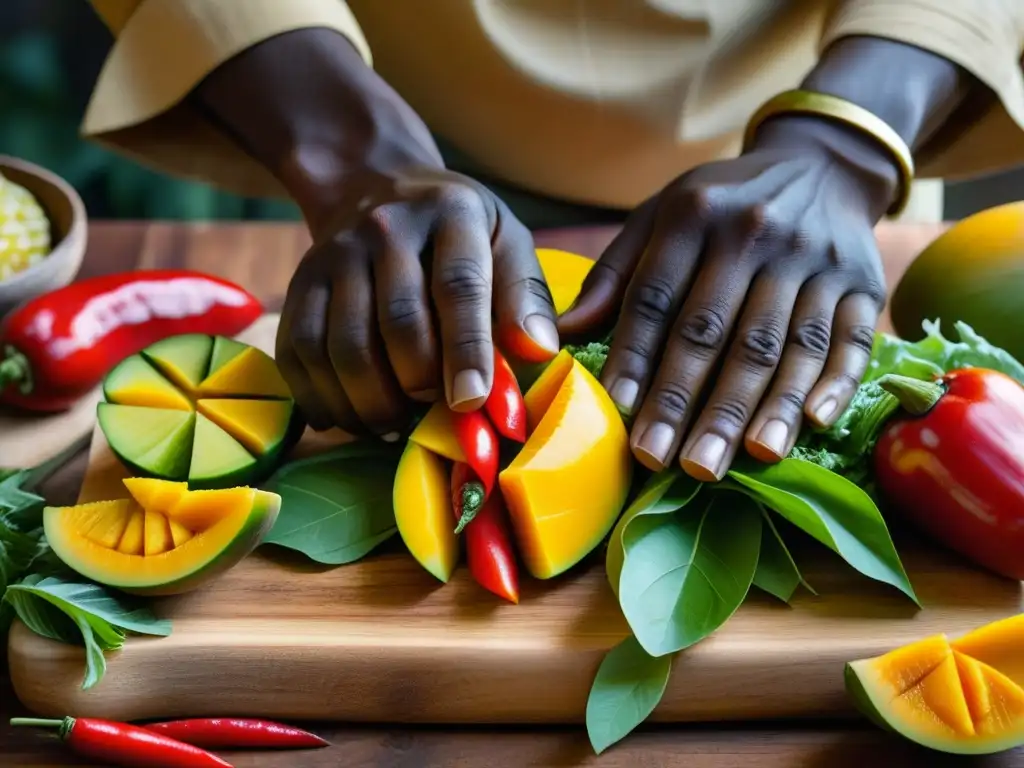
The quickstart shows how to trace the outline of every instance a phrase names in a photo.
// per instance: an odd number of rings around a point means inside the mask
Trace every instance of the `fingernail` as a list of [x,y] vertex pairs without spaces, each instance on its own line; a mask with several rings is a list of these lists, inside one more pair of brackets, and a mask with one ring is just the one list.
[[629,378],[618,378],[609,390],[609,395],[619,408],[627,413],[631,413],[635,405],[639,390],[639,383]]
[[721,466],[724,459],[727,447],[726,441],[721,436],[711,433],[702,436],[683,460],[684,465],[688,465],[687,469],[691,471],[701,479],[708,481],[714,481],[720,479]]
[[456,406],[466,402],[482,398],[487,395],[487,386],[481,373],[474,369],[460,371],[455,375],[452,385],[452,398],[451,406]]
[[789,429],[785,422],[777,419],[774,419],[767,422],[762,428],[758,435],[757,442],[762,445],[776,455],[780,457],[785,453],[789,434]]
[[830,418],[834,415],[838,407],[837,399],[829,397],[819,406],[814,413],[815,419],[821,424],[826,424]]
[[663,468],[667,461],[669,452],[674,442],[676,433],[675,429],[667,424],[658,422],[648,426],[637,445],[636,450],[650,457],[659,466],[653,467],[645,464],[650,469],[657,470]]
[[391,432],[381,436],[381,438],[384,442],[393,443],[397,442],[401,436],[399,432]]
[[542,315],[531,315],[524,321],[524,329],[534,342],[553,354],[559,353],[559,338],[556,326],[550,319]]

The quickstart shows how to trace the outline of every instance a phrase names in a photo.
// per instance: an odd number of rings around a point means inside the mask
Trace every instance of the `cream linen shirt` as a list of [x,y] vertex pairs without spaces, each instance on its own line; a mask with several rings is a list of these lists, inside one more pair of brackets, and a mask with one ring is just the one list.
[[957,62],[995,92],[997,102],[954,141],[918,161],[919,179],[904,218],[933,221],[941,216],[941,180],[1002,169],[1024,161],[1024,0],[347,0],[90,0],[117,39],[96,83],[83,123],[84,135],[159,169],[249,195],[283,195],[279,184],[196,112],[184,98],[202,78],[230,57],[277,34],[302,28],[327,27],[345,35],[368,62],[417,110],[431,128],[495,177],[534,192],[584,204],[628,209],[695,165],[736,155],[746,120],[766,98],[799,84],[827,44],[844,36],[866,34],[909,43]]

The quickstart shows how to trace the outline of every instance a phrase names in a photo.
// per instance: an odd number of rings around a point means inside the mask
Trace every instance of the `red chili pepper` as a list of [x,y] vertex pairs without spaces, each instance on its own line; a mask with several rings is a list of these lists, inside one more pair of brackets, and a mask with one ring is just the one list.
[[11,726],[32,726],[58,728],[58,736],[77,754],[106,763],[131,768],[232,768],[231,764],[217,756],[198,747],[132,725],[99,719],[65,717],[61,720],[15,718],[10,721]]
[[500,435],[523,444],[527,436],[527,421],[525,405],[522,393],[514,373],[504,356],[495,347],[495,359],[494,378],[491,391],[484,405],[485,411]]
[[894,510],[941,543],[991,571],[1016,580],[1024,580],[1024,436],[1024,387],[1003,373],[985,369],[967,369],[950,372],[934,383],[897,376],[879,378],[880,385],[898,398],[906,413],[890,420],[875,447],[873,457],[877,486]]
[[187,333],[234,336],[253,323],[264,311],[259,301],[244,289],[226,280],[190,270],[153,270],[122,273],[84,280],[30,300],[7,315],[0,324],[0,402],[32,411],[51,412],[65,410],[97,386],[111,369],[123,359],[166,337]]
[[195,746],[215,749],[219,748],[230,749],[263,748],[269,749],[312,748],[328,746],[328,742],[313,734],[298,728],[274,722],[254,719],[220,718],[207,718],[170,721],[146,724],[144,728]]
[[[513,603],[519,603],[519,589],[518,568],[503,499],[500,493],[495,493],[485,500],[471,521],[466,524],[463,533],[466,543],[466,558],[468,567],[476,582],[493,593]],[[461,510],[456,507],[456,515],[461,515]]]
[[499,459],[499,444],[494,428],[481,410],[467,412],[453,412],[452,421],[456,437],[466,456],[467,462],[484,487],[485,496],[489,496],[497,478]]

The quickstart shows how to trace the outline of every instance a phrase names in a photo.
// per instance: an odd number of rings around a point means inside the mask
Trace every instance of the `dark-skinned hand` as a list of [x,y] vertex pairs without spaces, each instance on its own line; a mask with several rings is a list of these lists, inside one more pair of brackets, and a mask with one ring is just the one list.
[[633,416],[630,444],[638,461],[655,471],[678,461],[687,473],[705,482],[720,479],[743,449],[762,461],[777,461],[791,450],[805,417],[818,426],[828,426],[846,409],[866,368],[885,291],[884,275],[872,228],[892,199],[897,171],[880,146],[821,119],[788,117],[766,122],[750,150],[735,159],[708,164],[683,175],[637,209],[587,277],[577,303],[560,319],[559,330],[571,338],[614,323],[613,343],[601,380],[618,407]]

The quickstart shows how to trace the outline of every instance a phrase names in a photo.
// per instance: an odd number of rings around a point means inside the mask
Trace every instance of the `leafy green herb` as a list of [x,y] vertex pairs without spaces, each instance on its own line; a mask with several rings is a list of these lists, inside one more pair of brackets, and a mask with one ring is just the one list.
[[637,640],[648,654],[659,656],[686,648],[707,637],[728,620],[746,597],[756,568],[761,540],[761,512],[755,504],[740,494],[716,493],[708,495],[706,504],[665,515],[643,517],[634,522],[625,543],[625,559],[620,580],[619,596],[621,608]]
[[566,348],[574,358],[596,378],[600,378],[609,353],[609,340],[578,345],[567,345]]
[[753,585],[781,600],[788,603],[798,587],[802,585],[813,594],[817,594],[803,578],[789,550],[778,531],[768,511],[762,507],[763,522],[761,547],[757,567],[753,580]]
[[123,597],[116,597],[101,586],[91,583],[34,575],[7,587],[4,598],[29,629],[44,637],[71,644],[84,645],[86,652],[86,668],[82,689],[90,689],[102,679],[106,666],[104,652],[122,648],[127,631],[145,635],[165,636],[171,633],[171,622],[156,618],[147,608]]
[[634,637],[630,636],[608,652],[600,665],[589,695],[586,712],[587,731],[594,750],[599,754],[631,732],[649,716],[663,696],[671,673],[671,655],[654,657],[646,653]]
[[741,462],[729,471],[725,482],[773,510],[839,554],[854,568],[868,577],[896,587],[920,605],[896,551],[881,513],[869,495],[850,481],[815,464],[800,459],[788,458],[776,464],[756,464],[752,462]]
[[359,441],[333,451],[285,465],[266,484],[266,489],[280,494],[282,501],[278,520],[264,542],[299,551],[318,563],[337,565],[353,562],[363,557],[397,532],[393,504],[393,487],[400,451],[392,446],[380,446]]
[[670,468],[651,476],[641,489],[637,497],[620,518],[612,532],[605,560],[606,574],[613,591],[618,596],[621,575],[625,554],[625,537],[627,530],[634,521],[645,516],[665,515],[681,509],[693,500],[703,485],[678,469]]

